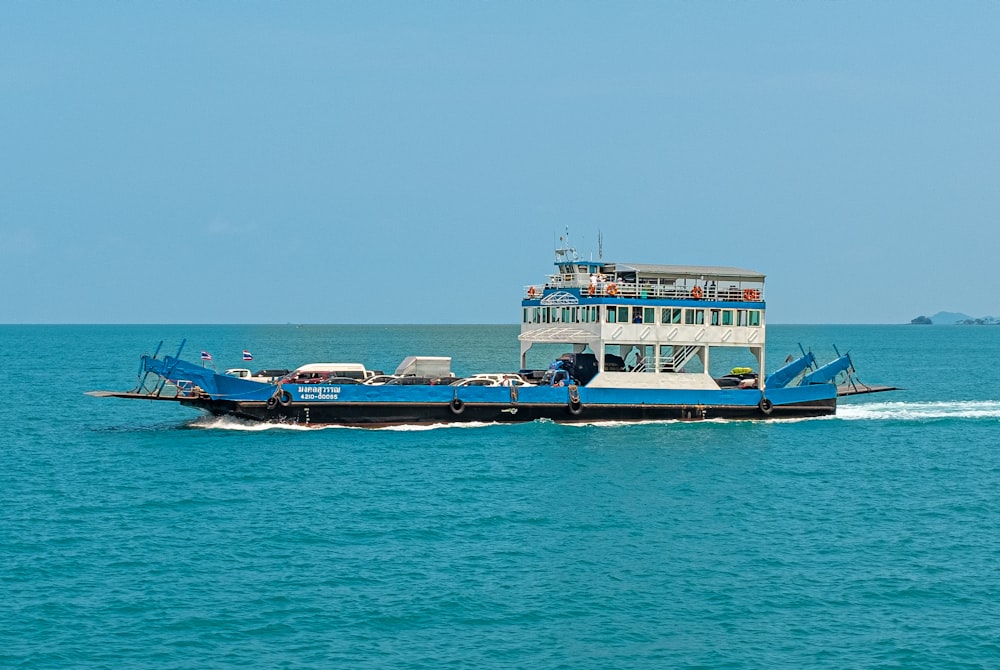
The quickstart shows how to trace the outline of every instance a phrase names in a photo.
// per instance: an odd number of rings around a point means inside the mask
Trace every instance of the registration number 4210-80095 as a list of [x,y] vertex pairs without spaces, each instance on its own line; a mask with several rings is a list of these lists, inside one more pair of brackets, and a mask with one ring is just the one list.
[[301,400],[337,400],[341,391],[340,386],[299,386],[297,390]]

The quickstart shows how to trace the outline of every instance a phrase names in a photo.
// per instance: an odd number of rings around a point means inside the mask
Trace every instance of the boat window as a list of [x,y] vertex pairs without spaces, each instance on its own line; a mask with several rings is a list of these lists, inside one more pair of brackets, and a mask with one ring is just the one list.
[[747,326],[747,310],[737,310],[737,326]]
[[761,324],[760,314],[761,314],[759,310],[749,310],[749,325],[753,327],[759,327]]
[[607,311],[607,323],[616,323],[616,308],[612,306],[608,306]]
[[650,308],[646,307],[648,308],[643,308],[643,322],[648,324],[655,323],[655,308]]
[[733,325],[733,310],[722,310],[722,326],[729,326]]
[[567,307],[563,307],[561,311],[562,311],[561,318],[562,322],[566,323],[575,321],[574,315],[575,309]]
[[714,309],[711,312],[711,325],[716,326],[720,325],[721,321],[720,320],[720,310]]
[[684,312],[684,322],[690,326],[696,324],[700,326],[705,325],[705,310],[701,309],[686,309]]
[[529,308],[525,308],[523,309],[523,313],[522,322],[524,323],[528,323],[529,321]]
[[682,310],[678,308],[662,308],[661,319],[662,323],[670,323],[677,324],[681,322],[681,314]]
[[625,306],[617,307],[618,316],[618,323],[629,323],[629,307]]
[[535,307],[532,314],[533,323],[541,323],[541,308]]

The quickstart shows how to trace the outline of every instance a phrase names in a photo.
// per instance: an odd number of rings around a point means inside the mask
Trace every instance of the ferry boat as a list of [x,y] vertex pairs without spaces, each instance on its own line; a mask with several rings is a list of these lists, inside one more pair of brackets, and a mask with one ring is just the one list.
[[[567,239],[555,251],[555,270],[544,282],[525,286],[521,301],[520,370],[504,375],[484,375],[474,384],[451,378],[446,358],[433,358],[434,376],[418,375],[422,357],[408,357],[393,376],[377,375],[360,364],[309,364],[273,381],[245,375],[220,374],[205,365],[181,360],[182,344],[175,356],[155,354],[142,356],[137,388],[128,392],[94,391],[95,396],[170,401],[211,414],[262,422],[375,427],[394,425],[466,422],[503,423],[549,420],[563,422],[735,419],[824,416],[835,413],[838,396],[893,389],[858,384],[849,353],[820,366],[812,352],[803,350],[770,374],[765,371],[766,319],[765,274],[735,267],[659,265],[582,260]],[[527,362],[534,347],[561,350],[547,366],[532,369]],[[741,363],[717,375],[710,371],[729,360]]]

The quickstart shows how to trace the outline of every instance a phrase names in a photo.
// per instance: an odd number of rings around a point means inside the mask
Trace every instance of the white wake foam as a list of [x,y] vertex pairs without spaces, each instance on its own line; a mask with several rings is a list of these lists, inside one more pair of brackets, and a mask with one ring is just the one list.
[[309,426],[295,424],[267,423],[244,420],[233,417],[223,416],[225,417],[205,416],[194,420],[187,424],[191,428],[218,430],[228,430],[252,432],[257,432],[269,430],[311,430]]
[[441,429],[478,428],[497,424],[482,422],[446,423],[423,425],[404,425],[373,427],[329,425],[312,425],[288,423],[278,423],[258,422],[242,420],[234,417],[221,417],[205,416],[191,422],[187,425],[192,428],[254,432],[273,430],[311,431],[320,430],[375,430],[405,432],[416,432]]
[[937,401],[935,402],[896,402],[868,403],[852,405],[839,405],[837,411],[837,418],[847,420],[908,420],[917,421],[943,419],[1000,419],[1000,401]]

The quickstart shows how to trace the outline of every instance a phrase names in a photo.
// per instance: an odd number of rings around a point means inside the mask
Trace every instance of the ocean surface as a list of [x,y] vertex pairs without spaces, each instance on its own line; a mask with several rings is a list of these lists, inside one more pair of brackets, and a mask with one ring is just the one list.
[[242,349],[255,353],[251,367],[291,367],[314,361],[358,361],[390,372],[407,355],[451,355],[457,374],[517,369],[517,326],[0,326],[0,668],[997,668],[1000,656],[1000,328],[965,326],[770,326],[767,351],[772,370],[802,345],[831,360],[834,346],[852,353],[862,382],[902,386],[905,390],[843,400],[836,417],[793,421],[443,427],[380,429],[261,427],[208,418],[173,404],[88,397],[84,391],[132,389],[141,353],[174,352],[184,337],[189,359],[209,350],[219,368],[242,367]]

